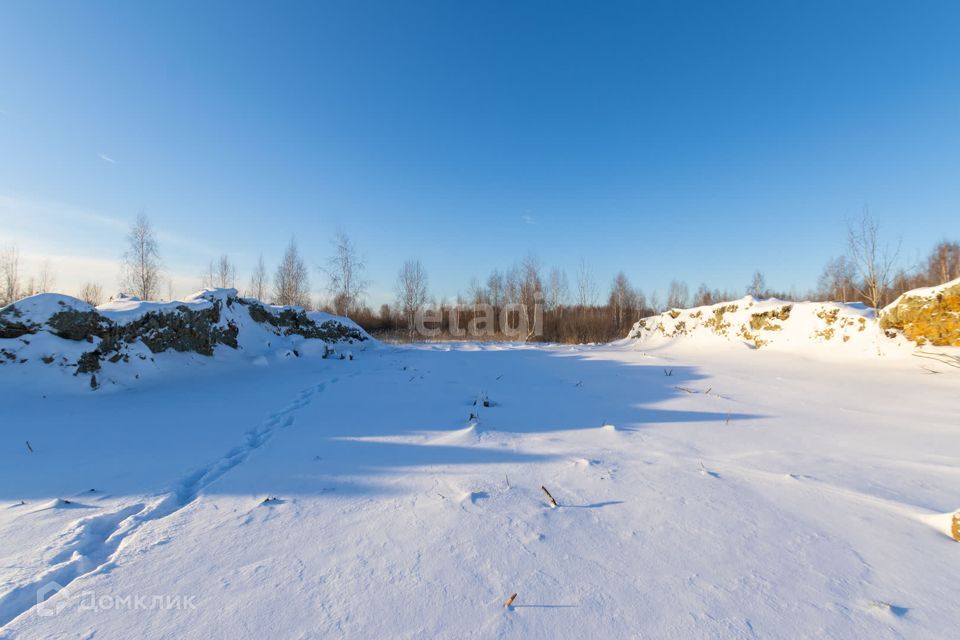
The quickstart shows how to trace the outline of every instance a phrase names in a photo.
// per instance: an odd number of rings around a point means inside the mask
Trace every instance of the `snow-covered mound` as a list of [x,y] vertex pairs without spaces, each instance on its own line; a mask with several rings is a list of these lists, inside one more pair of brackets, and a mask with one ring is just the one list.
[[776,299],[759,300],[747,295],[742,299],[684,310],[675,309],[642,319],[635,324],[628,337],[639,341],[656,343],[681,338],[709,341],[724,341],[741,343],[751,348],[774,346],[787,348],[814,345],[836,346],[874,353],[880,344],[900,344],[904,341],[890,339],[878,330],[872,310],[863,305],[826,302],[788,302]]
[[960,278],[939,286],[912,290],[902,295],[880,312],[880,327],[886,331],[899,332],[919,345],[950,346],[960,347]]
[[235,289],[205,289],[181,301],[157,302],[121,295],[96,308],[78,299],[58,294],[40,294],[26,298],[0,309],[0,365],[19,364],[60,368],[72,374],[91,374],[90,386],[97,387],[96,375],[110,374],[107,370],[132,372],[137,379],[144,365],[149,369],[156,361],[156,355],[171,351],[210,357],[225,350],[241,353],[257,365],[268,362],[270,357],[295,357],[309,353],[317,353],[325,357],[332,353],[330,345],[361,343],[370,339],[369,335],[349,319],[318,312],[307,312],[300,308],[268,305],[251,298],[239,297]]

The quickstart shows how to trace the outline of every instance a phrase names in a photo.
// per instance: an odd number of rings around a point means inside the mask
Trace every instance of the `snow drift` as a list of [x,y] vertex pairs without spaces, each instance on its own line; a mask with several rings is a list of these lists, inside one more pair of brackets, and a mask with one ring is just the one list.
[[788,302],[776,299],[760,300],[747,296],[738,300],[683,310],[675,309],[640,320],[635,324],[628,337],[642,342],[655,342],[684,337],[705,340],[720,340],[740,343],[755,349],[771,346],[787,347],[813,344],[848,347],[855,350],[875,352],[880,344],[900,344],[899,340],[890,338],[877,330],[873,310],[859,304],[807,302]]
[[325,356],[331,354],[330,345],[360,343],[370,339],[369,335],[349,319],[318,312],[307,312],[300,308],[268,305],[254,299],[239,297],[235,289],[205,289],[181,301],[161,302],[145,301],[121,294],[97,308],[73,297],[56,294],[41,294],[25,298],[0,309],[0,366],[7,364],[41,365],[58,367],[72,374],[92,374],[91,386],[97,386],[96,375],[105,369],[155,361],[155,355],[172,352],[210,357],[224,349],[243,353],[259,364],[268,356],[296,357],[313,349]]
[[878,322],[873,310],[859,303],[813,302],[788,302],[776,299],[759,300],[749,296],[737,300],[689,309],[673,309],[637,321],[627,338],[645,342],[660,342],[677,338],[689,338],[738,342],[754,349],[770,346],[797,348],[806,345],[840,347],[847,353],[877,354],[892,347],[913,350],[918,346],[960,347],[960,278],[939,286],[911,290],[880,311]]

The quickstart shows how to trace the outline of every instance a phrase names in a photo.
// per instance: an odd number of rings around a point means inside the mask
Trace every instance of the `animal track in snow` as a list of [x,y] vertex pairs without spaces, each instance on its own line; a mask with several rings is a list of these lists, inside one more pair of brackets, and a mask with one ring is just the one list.
[[[292,426],[295,422],[294,413],[310,404],[316,394],[323,391],[326,385],[322,383],[299,392],[290,405],[272,414],[262,423],[244,435],[242,444],[233,448],[223,457],[209,465],[193,471],[180,480],[170,491],[151,504],[139,503],[77,521],[61,537],[66,539],[61,548],[48,560],[49,569],[4,593],[0,598],[0,630],[12,621],[38,606],[38,592],[50,583],[56,583],[57,588],[47,595],[52,597],[83,576],[96,574],[112,563],[121,544],[144,525],[173,515],[196,500],[204,489],[244,461],[256,450],[268,442],[276,431]],[[96,508],[58,499],[41,508]],[[329,383],[335,383],[338,378],[332,378]]]

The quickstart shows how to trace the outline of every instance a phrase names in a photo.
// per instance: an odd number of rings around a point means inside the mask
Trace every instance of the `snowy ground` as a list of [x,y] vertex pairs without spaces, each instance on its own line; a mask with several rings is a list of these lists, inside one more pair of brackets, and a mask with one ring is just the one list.
[[[695,638],[946,638],[960,629],[960,546],[946,535],[950,513],[960,506],[960,371],[907,356],[834,359],[738,348],[542,347],[464,345],[368,348],[351,361],[300,358],[259,367],[237,367],[215,361],[132,389],[91,392],[83,385],[44,391],[8,370],[0,381],[0,638]],[[53,581],[65,588],[38,606],[37,591]],[[550,508],[541,484],[561,503]],[[516,591],[512,609],[502,605]]]

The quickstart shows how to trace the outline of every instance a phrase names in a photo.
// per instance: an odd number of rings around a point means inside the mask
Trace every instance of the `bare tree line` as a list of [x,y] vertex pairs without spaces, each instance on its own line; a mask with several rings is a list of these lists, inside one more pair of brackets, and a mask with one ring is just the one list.
[[422,263],[417,258],[406,261],[398,272],[395,303],[382,305],[378,313],[362,307],[352,317],[368,330],[385,337],[401,339],[420,339],[422,327],[416,326],[417,318],[436,334],[452,337],[476,335],[474,330],[480,326],[483,335],[506,338],[568,342],[607,341],[625,335],[634,322],[650,309],[642,292],[633,287],[625,273],[619,272],[612,281],[607,300],[600,305],[598,287],[591,268],[586,261],[580,261],[573,291],[565,271],[556,267],[546,270],[535,256],[531,255],[504,270],[494,268],[483,281],[473,277],[465,294],[458,294],[454,300],[431,298],[427,288],[429,279]]
[[19,248],[14,245],[9,245],[0,250],[0,308],[20,298],[52,290],[55,286],[55,276],[50,262],[46,259],[41,263],[39,271],[34,275],[24,277],[24,267]]
[[[335,234],[329,258],[314,268],[325,281],[326,300],[312,299],[310,269],[293,236],[271,278],[261,253],[243,294],[266,302],[323,310],[350,316],[371,332],[403,339],[416,339],[416,315],[428,308],[437,310],[431,325],[443,335],[459,336],[473,323],[487,322],[490,335],[565,342],[599,342],[623,337],[639,318],[668,309],[708,305],[740,297],[744,292],[714,289],[702,284],[692,293],[685,282],[673,279],[668,286],[662,307],[656,291],[648,298],[621,270],[610,280],[604,299],[590,264],[581,258],[571,285],[566,272],[556,266],[547,270],[533,254],[505,269],[493,269],[485,279],[472,278],[464,293],[451,300],[430,297],[428,273],[421,261],[413,257],[399,268],[395,285],[395,299],[375,312],[365,304],[369,283],[365,276],[365,264],[354,242],[343,232]],[[906,290],[943,283],[960,277],[960,243],[945,240],[938,242],[926,259],[910,268],[898,267],[899,247],[882,239],[879,225],[865,209],[861,217],[847,226],[847,252],[826,262],[815,289],[804,293],[776,291],[768,287],[762,271],[756,270],[744,291],[758,298],[805,299],[859,302],[878,309]],[[130,228],[121,261],[120,282],[125,292],[143,299],[158,299],[165,284],[168,300],[173,296],[171,279],[164,276],[158,238],[148,218],[141,213]],[[26,295],[53,290],[55,282],[51,265],[45,261],[36,275],[26,278],[19,250],[13,245],[0,249],[0,307]],[[210,261],[200,279],[201,287],[238,288],[237,266],[226,253]],[[93,305],[104,301],[103,286],[87,281],[78,296]],[[481,317],[480,308],[490,308],[489,317]],[[524,333],[516,334],[516,327],[524,327]]]
[[211,260],[208,266],[208,271],[202,276],[202,288],[236,288],[237,278],[237,272],[236,267],[231,260],[228,254],[223,254],[216,260]]
[[[271,281],[262,253],[251,273],[245,295],[276,304],[298,306],[310,309],[320,308],[345,315],[362,308],[367,289],[364,263],[351,239],[345,233],[338,233],[334,239],[332,255],[318,271],[325,277],[329,300],[327,304],[312,299],[310,287],[310,271],[294,237],[289,243]],[[121,256],[119,282],[123,293],[144,300],[162,300],[164,286],[167,300],[174,298],[172,279],[164,273],[157,234],[147,216],[141,212],[131,226],[126,237],[126,247]],[[0,248],[0,307],[22,298],[39,293],[52,292],[55,284],[52,266],[45,260],[36,276],[25,277],[22,259],[17,245]],[[209,262],[199,279],[200,288],[238,288],[238,269],[229,255],[225,253]],[[90,280],[81,286],[76,296],[94,306],[105,301],[103,286]]]
[[415,338],[413,319],[417,311],[431,305],[439,310],[436,321],[443,335],[456,337],[463,334],[481,305],[491,305],[497,335],[505,334],[501,309],[511,304],[523,314],[530,314],[533,301],[541,305],[543,324],[539,339],[562,342],[600,342],[624,337],[639,318],[668,309],[710,305],[738,298],[745,293],[760,299],[773,297],[785,300],[811,300],[861,303],[878,310],[907,290],[940,284],[960,277],[960,243],[943,240],[937,243],[925,261],[910,268],[898,267],[899,245],[884,241],[878,224],[865,209],[860,218],[848,224],[846,253],[827,262],[815,289],[804,293],[777,291],[768,287],[763,273],[756,269],[744,291],[719,290],[702,283],[692,295],[686,283],[678,280],[670,281],[663,308],[655,291],[649,299],[633,286],[624,272],[617,272],[610,285],[605,303],[599,305],[599,289],[589,264],[581,259],[577,269],[574,291],[570,291],[566,274],[554,267],[544,279],[539,261],[530,257],[504,271],[493,269],[483,285],[474,277],[469,284],[466,296],[458,295],[455,301],[431,299],[425,291],[427,276],[419,260],[407,261],[398,276],[398,296],[396,305],[383,304],[377,314],[366,308],[357,310],[355,317],[369,331],[399,338]]

